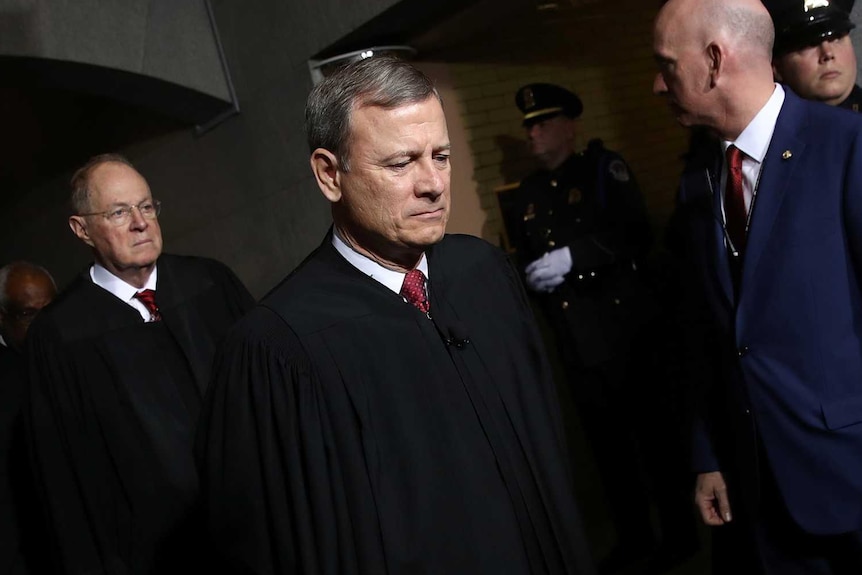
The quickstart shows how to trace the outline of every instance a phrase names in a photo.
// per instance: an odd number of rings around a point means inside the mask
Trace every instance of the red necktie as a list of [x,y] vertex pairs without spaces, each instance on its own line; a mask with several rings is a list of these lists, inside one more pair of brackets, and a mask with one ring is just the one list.
[[430,307],[425,288],[426,279],[423,273],[418,269],[414,269],[406,274],[400,293],[408,302],[424,313],[428,313]]
[[145,289],[135,294],[134,297],[141,301],[150,313],[150,321],[160,321],[161,319],[159,308],[155,300],[155,291],[150,289]]
[[744,154],[736,147],[732,145],[726,149],[727,171],[727,179],[724,202],[726,229],[736,251],[741,254],[744,252],[746,241],[747,212],[745,206],[743,187],[742,162]]

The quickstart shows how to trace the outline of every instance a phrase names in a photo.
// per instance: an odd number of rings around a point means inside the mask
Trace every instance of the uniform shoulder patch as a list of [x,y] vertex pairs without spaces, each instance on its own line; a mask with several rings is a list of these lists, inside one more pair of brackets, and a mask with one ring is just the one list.
[[627,182],[630,180],[630,176],[628,168],[623,160],[618,158],[611,161],[608,166],[608,172],[614,179],[620,182]]

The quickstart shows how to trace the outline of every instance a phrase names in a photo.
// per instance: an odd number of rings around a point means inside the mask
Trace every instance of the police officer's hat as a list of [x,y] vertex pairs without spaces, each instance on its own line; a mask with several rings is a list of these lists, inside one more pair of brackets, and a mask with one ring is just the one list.
[[842,36],[855,27],[848,16],[856,0],[762,0],[773,19],[775,30],[775,43],[773,53],[775,57],[810,46],[816,45],[825,40]]
[[520,88],[515,95],[515,103],[524,115],[523,120],[524,126],[529,126],[544,119],[559,115],[564,115],[571,118],[576,118],[580,116],[583,110],[582,102],[576,94],[557,85],[544,83],[533,83]]

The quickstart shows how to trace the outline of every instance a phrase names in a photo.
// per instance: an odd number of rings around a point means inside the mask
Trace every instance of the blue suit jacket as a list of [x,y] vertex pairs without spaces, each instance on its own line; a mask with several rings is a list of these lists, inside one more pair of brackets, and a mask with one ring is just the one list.
[[721,159],[716,153],[691,163],[682,177],[680,201],[688,211],[695,267],[721,343],[709,351],[716,360],[716,382],[695,433],[695,463],[698,471],[722,470],[732,490],[744,496],[730,505],[745,503],[756,490],[764,454],[792,517],[807,532],[825,534],[862,529],[862,292],[859,285],[862,268],[862,117],[841,110],[802,100],[785,87],[786,96],[762,170],[752,214],[738,294],[734,293],[724,236],[718,187]]

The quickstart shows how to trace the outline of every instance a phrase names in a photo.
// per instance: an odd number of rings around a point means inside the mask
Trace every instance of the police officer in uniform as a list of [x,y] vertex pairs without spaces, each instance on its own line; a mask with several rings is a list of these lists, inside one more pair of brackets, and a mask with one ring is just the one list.
[[856,85],[857,65],[855,52],[849,33],[855,26],[849,16],[855,0],[763,0],[773,19],[776,34],[773,55],[773,69],[776,80],[786,84],[801,97],[826,103],[859,112],[862,106],[862,89]]
[[[639,277],[638,266],[650,247],[652,238],[644,203],[634,177],[621,156],[604,148],[600,140],[592,140],[584,152],[575,153],[576,120],[584,110],[579,96],[557,85],[532,83],[517,90],[515,101],[522,114],[530,153],[542,167],[524,179],[519,186],[499,194],[508,241],[530,291],[536,295],[552,327],[573,392],[587,440],[591,445],[617,536],[617,544],[599,566],[600,573],[613,573],[651,554],[655,546],[646,487],[639,469],[641,457],[636,439],[645,394],[650,394],[650,370],[634,351],[647,347],[642,330],[654,316],[655,305]],[[678,510],[683,519],[670,519],[670,525],[691,524],[689,495],[685,486]]]

